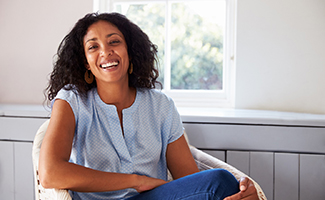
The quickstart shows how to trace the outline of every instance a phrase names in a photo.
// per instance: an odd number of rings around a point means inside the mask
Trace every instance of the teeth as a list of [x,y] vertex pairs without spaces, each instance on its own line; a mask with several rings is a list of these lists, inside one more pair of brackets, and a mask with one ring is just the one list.
[[118,62],[112,62],[110,63],[102,64],[101,67],[105,69],[106,68],[112,67],[113,66],[118,65]]

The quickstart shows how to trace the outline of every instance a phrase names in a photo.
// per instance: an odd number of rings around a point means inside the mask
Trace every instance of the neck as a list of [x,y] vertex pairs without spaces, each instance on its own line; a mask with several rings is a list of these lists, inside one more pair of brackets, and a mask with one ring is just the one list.
[[129,87],[128,84],[116,84],[102,85],[97,83],[97,88],[98,94],[102,101],[106,103],[107,104],[115,105],[116,106],[122,129],[123,134],[124,136],[123,121],[122,114],[122,110],[129,107],[134,103],[136,96],[136,89],[132,87]]
[[104,85],[98,84],[97,87],[98,93],[103,102],[107,104],[115,105],[118,109],[118,110],[122,110],[132,105],[135,99],[135,88],[129,87],[128,84],[116,84]]

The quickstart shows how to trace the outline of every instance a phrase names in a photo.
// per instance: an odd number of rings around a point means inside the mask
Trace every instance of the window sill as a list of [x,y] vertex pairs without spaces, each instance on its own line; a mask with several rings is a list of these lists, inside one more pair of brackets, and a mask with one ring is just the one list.
[[181,116],[183,122],[190,123],[202,123],[225,124],[245,124],[264,125],[287,126],[302,126],[321,127],[325,127],[325,115],[310,114],[302,113],[283,112],[275,111],[255,110],[235,109],[213,108],[193,108],[179,107],[178,110]]
[[32,105],[14,104],[0,104],[0,117],[20,117],[25,118],[23,117],[34,118],[49,118],[50,116],[50,109],[47,107],[40,105]]
[[[325,115],[310,114],[300,113],[284,112],[274,111],[254,110],[236,109],[214,108],[183,107],[179,107],[178,110],[180,114],[182,121],[188,123],[202,123],[225,124],[243,124],[266,125],[289,126],[302,126],[321,127],[325,127]],[[0,104],[0,117],[21,117],[44,118],[50,118],[50,109],[41,105],[24,105]]]

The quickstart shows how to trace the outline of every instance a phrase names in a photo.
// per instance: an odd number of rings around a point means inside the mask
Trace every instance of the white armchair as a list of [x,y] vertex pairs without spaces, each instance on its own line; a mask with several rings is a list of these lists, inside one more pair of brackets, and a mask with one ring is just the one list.
[[[35,194],[36,200],[70,200],[72,199],[69,194],[68,190],[48,189],[43,188],[39,180],[38,173],[39,154],[42,142],[44,136],[49,123],[49,119],[43,123],[37,132],[33,143],[33,147],[32,154],[34,171],[35,189]],[[222,168],[227,170],[233,174],[237,179],[246,175],[240,171],[224,162],[220,161],[220,160],[205,153],[190,145],[190,149],[200,171],[215,168]],[[260,200],[266,200],[265,195],[259,185],[253,180],[255,186],[257,190]],[[169,176],[170,181],[172,176]]]

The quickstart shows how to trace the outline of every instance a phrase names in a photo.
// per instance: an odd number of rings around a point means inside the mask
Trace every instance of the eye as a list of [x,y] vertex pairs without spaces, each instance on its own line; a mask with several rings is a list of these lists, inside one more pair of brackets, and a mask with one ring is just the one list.
[[111,46],[112,45],[121,43],[120,42],[120,40],[114,40],[110,41]]
[[93,50],[99,47],[96,45],[92,45],[88,47],[88,50]]

